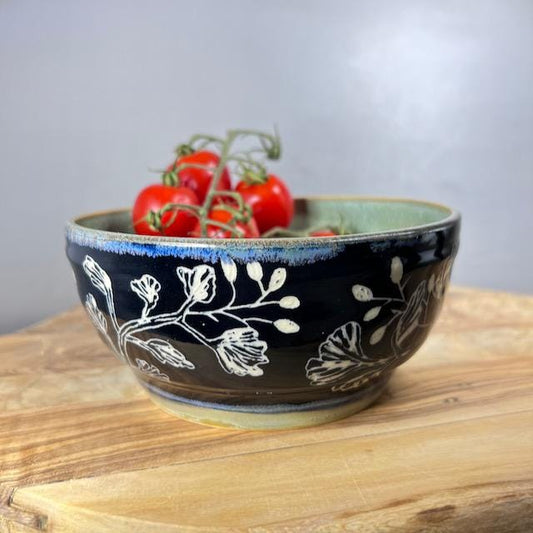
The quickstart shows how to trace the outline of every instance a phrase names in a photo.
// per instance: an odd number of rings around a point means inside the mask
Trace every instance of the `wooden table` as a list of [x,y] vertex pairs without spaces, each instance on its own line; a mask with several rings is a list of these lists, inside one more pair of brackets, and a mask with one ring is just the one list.
[[420,353],[396,372],[385,395],[371,408],[343,421],[310,429],[272,432],[249,432],[209,428],[173,418],[154,407],[128,370],[110,355],[79,308],[0,340],[0,532],[68,531],[161,532],[219,530],[265,532],[355,531],[360,532],[403,531],[533,531],[533,297],[467,289],[452,289],[438,324]]

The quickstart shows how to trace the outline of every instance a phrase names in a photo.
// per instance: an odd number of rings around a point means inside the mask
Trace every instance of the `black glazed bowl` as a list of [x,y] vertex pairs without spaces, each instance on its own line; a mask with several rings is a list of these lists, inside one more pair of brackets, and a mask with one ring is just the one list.
[[297,200],[294,227],[345,225],[353,234],[334,237],[211,240],[142,236],[133,234],[128,210],[86,215],[66,224],[67,254],[75,274],[80,297],[99,334],[120,360],[128,364],[156,404],[180,417],[212,425],[260,429],[309,426],[345,417],[366,407],[380,395],[395,368],[413,355],[424,342],[441,306],[458,246],[460,214],[441,205],[410,200],[324,197]]

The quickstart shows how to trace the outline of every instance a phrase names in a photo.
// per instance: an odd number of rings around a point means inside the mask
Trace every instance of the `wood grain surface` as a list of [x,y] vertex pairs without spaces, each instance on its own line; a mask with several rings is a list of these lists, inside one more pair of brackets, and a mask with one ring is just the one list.
[[340,531],[373,532],[391,531],[464,532],[533,531],[533,297],[457,288],[451,290],[438,323],[420,352],[396,372],[385,394],[374,406],[345,420],[310,429],[269,432],[250,432],[209,428],[174,418],[155,408],[128,370],[107,351],[80,308],[0,340],[0,532],[68,531],[157,532],[195,531],[319,532]]

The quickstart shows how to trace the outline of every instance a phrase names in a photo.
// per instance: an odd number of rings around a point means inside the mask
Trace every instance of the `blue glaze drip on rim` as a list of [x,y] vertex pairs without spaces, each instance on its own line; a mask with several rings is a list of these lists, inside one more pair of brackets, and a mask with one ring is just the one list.
[[121,255],[128,255],[154,257],[167,257],[190,258],[213,264],[230,257],[236,261],[245,263],[258,260],[284,263],[290,266],[303,265],[334,257],[345,249],[345,245],[341,243],[317,243],[293,246],[242,246],[241,241],[232,246],[232,242],[227,242],[222,246],[213,246],[197,243],[186,244],[182,243],[148,243],[109,238],[104,232],[96,231],[92,232],[76,226],[69,223],[66,230],[66,236],[69,241],[75,244]]
[[186,398],[171,393],[163,390],[145,381],[139,380],[140,384],[154,394],[175,402],[209,409],[227,411],[257,414],[277,414],[293,412],[303,412],[329,409],[353,402],[358,399],[368,395],[375,391],[384,387],[391,377],[391,372],[371,385],[358,390],[354,394],[334,398],[326,400],[320,400],[297,404],[246,405],[224,404],[213,402],[208,402]]

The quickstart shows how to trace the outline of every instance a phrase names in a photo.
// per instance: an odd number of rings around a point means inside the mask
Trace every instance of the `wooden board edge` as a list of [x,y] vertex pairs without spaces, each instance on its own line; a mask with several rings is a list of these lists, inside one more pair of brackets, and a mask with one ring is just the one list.
[[280,533],[289,531],[299,533],[335,530],[362,533],[379,531],[396,533],[473,531],[477,533],[526,532],[533,531],[533,479],[529,481],[520,480],[459,487],[453,490],[431,494],[420,499],[400,499],[384,507],[352,514],[348,511],[329,515],[312,516],[289,522],[281,522],[261,525],[261,533]]
[[[148,531],[160,533],[211,533],[218,532],[285,533],[289,531],[296,533],[305,533],[335,531],[352,531],[362,533],[379,531],[396,533],[474,531],[478,533],[523,532],[533,531],[533,490],[531,481],[507,481],[503,483],[491,483],[469,486],[432,494],[420,499],[400,499],[384,507],[362,512],[353,513],[348,509],[343,512],[304,517],[294,520],[252,525],[244,528],[220,527],[216,524],[201,526],[174,524],[110,514],[103,514],[79,507],[48,501],[34,502],[34,506],[23,510],[14,508],[12,516],[6,516],[8,523],[20,524],[38,531],[70,531],[74,533],[88,531],[111,531],[115,533],[128,533],[132,531]],[[48,507],[48,516],[44,516],[37,508]]]

